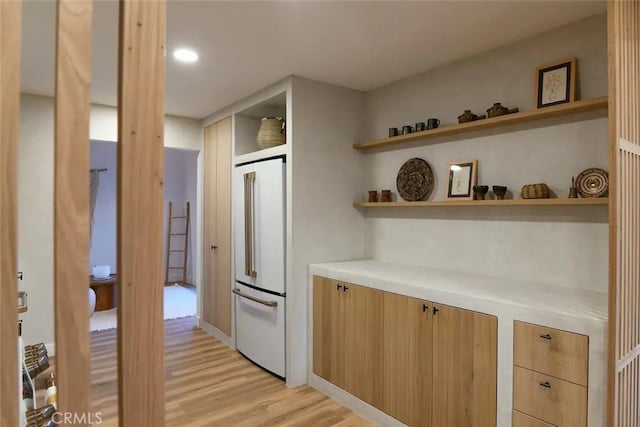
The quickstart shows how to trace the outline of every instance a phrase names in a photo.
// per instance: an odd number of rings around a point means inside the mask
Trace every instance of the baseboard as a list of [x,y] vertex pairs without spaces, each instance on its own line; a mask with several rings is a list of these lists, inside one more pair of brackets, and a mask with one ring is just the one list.
[[394,418],[374,407],[359,399],[331,383],[312,373],[308,377],[308,384],[324,394],[332,398],[351,410],[358,415],[367,419],[377,426],[390,427],[406,427],[406,425]]
[[196,326],[200,328],[217,339],[225,344],[232,349],[235,350],[235,345],[233,341],[233,338],[228,336],[217,328],[207,322],[203,320],[198,316],[196,316]]
[[55,356],[55,343],[48,343],[44,345],[46,346],[48,356]]

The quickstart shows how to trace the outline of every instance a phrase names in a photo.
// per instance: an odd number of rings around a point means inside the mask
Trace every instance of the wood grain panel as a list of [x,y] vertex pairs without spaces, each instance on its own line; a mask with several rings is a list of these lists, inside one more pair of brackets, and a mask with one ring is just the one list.
[[512,427],[554,427],[554,426],[543,421],[522,413],[514,410],[513,413]]
[[202,315],[203,320],[212,325],[216,324],[216,270],[217,272],[216,258],[213,247],[217,239],[216,234],[217,212],[216,208],[217,190],[216,181],[217,169],[217,125],[213,124],[204,128],[203,167],[203,202],[204,206],[203,219],[204,234],[203,255],[203,280],[201,293],[203,306]]
[[232,119],[228,117],[217,123],[216,176],[216,238],[214,242],[217,248],[214,252],[216,259],[215,265],[216,269],[215,281],[216,295],[216,312],[214,325],[229,336],[231,336],[232,278],[231,252],[232,248],[231,213],[231,183],[232,179],[231,168],[232,159],[231,152],[232,140],[231,129]]
[[588,352],[589,340],[588,336],[563,331],[522,322],[516,321],[514,325],[514,364],[526,368],[553,376],[585,386],[588,386]]
[[[296,427],[302,426],[325,427],[374,427],[372,423],[356,415],[334,400],[307,386],[290,389],[282,381],[246,360],[243,356],[194,326],[193,317],[165,321],[166,399],[166,425],[170,427],[227,426]],[[93,412],[101,412],[104,422],[99,426],[112,427],[117,426],[117,398],[116,333],[114,329],[92,333],[92,366]]]
[[166,5],[164,1],[144,1],[120,0],[119,88],[118,99],[118,231],[119,301],[118,318],[120,425],[125,427],[164,426],[163,299],[163,175],[163,160]]
[[466,427],[495,426],[497,406],[497,317],[438,304],[433,304],[438,311],[433,317],[433,411],[432,426]]
[[640,257],[640,197],[639,193],[640,171],[640,1],[609,1],[608,9],[609,98],[612,108],[609,112],[610,191],[609,232],[609,321],[608,426],[636,426],[640,424],[638,410],[639,402],[640,376],[638,369],[640,362],[640,267],[638,261]]
[[55,333],[58,387],[58,406],[61,411],[82,414],[87,413],[90,405],[89,313],[87,302],[87,290],[89,286],[88,272],[90,245],[89,172],[90,167],[89,138],[92,20],[92,5],[91,1],[59,0],[57,4],[55,103],[54,220],[54,291]]
[[431,426],[432,387],[432,326],[431,303],[417,299],[384,292],[384,344],[383,411],[410,426],[423,427]]
[[18,334],[17,327],[17,233],[17,161],[19,110],[21,21],[22,4],[18,1],[13,2],[1,1],[0,6],[0,356],[0,426],[18,426],[18,382],[16,368],[18,364],[17,343]]
[[362,400],[378,408],[382,406],[383,384],[383,354],[381,350],[383,346],[383,292],[373,289],[342,282],[345,290],[344,329],[345,333],[344,386],[345,390]]
[[514,367],[514,409],[554,425],[566,427],[587,427],[587,388],[585,387],[519,367]]
[[345,350],[344,315],[346,297],[336,281],[318,276],[314,276],[313,289],[313,372],[317,375],[336,385],[341,388],[345,388],[344,380],[345,366]]

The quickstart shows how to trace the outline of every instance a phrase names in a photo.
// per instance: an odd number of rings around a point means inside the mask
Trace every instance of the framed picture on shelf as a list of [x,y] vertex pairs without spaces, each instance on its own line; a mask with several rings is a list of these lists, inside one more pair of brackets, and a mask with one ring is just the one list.
[[577,62],[576,58],[567,58],[567,59],[547,65],[541,66],[536,69],[536,102],[537,108],[541,108],[575,101],[576,78]]
[[473,200],[473,188],[476,184],[477,178],[477,160],[470,160],[468,161],[450,163],[448,170],[448,182],[447,199],[452,200]]

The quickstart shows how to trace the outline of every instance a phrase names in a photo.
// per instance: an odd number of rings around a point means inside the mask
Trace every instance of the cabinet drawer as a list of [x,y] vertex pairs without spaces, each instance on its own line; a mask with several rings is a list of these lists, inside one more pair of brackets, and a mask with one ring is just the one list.
[[585,386],[588,386],[588,336],[558,330],[522,322],[516,321],[514,335],[514,365],[530,369]]
[[585,427],[587,412],[587,388],[576,384],[518,367],[514,367],[514,409],[554,425],[565,427]]
[[520,412],[513,410],[513,418],[512,427],[554,427],[553,425],[529,416]]

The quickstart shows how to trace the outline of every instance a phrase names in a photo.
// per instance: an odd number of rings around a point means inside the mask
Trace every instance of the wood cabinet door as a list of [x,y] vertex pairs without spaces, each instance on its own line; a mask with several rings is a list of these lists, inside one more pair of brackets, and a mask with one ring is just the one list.
[[216,201],[217,131],[217,124],[208,125],[204,130],[203,165],[203,232],[204,237],[203,246],[203,276],[201,293],[202,297],[202,319],[210,324],[215,325],[216,321],[216,312],[215,308],[216,296],[216,260],[212,246],[216,240],[216,211],[215,207]]
[[433,326],[433,406],[432,425],[454,427],[487,427],[496,425],[497,385],[497,317],[438,304],[434,304]]
[[344,389],[344,369],[345,365],[344,338],[344,304],[345,298],[343,294],[342,287],[337,281],[314,275],[313,290],[313,372],[323,378],[339,387]]
[[203,219],[204,232],[203,255],[203,280],[201,293],[203,302],[202,318],[226,334],[231,336],[231,308],[232,304],[231,291],[233,285],[231,267],[231,121],[231,117],[204,128],[204,172],[203,195],[204,210]]
[[373,289],[347,283],[343,283],[344,303],[345,356],[344,361],[345,390],[362,400],[378,408],[382,407],[383,377],[383,298],[384,292]]
[[384,293],[384,344],[383,411],[410,426],[431,427],[432,387],[432,304],[426,301],[390,293]]

